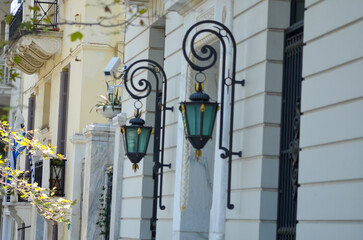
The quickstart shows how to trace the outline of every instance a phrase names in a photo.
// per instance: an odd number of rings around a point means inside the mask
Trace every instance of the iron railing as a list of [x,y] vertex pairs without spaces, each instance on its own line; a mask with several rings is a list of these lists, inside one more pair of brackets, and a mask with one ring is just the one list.
[[12,20],[9,24],[9,40],[14,40],[20,36],[20,27],[23,20],[23,3],[22,3],[13,17]]
[[295,240],[297,217],[296,219],[297,209],[298,167],[299,147],[300,113],[301,86],[302,74],[302,60],[303,38],[303,21],[298,24],[294,25],[285,31],[285,45],[283,83],[282,102],[281,125],[280,156],[279,183],[278,209],[277,228],[277,240]]
[[66,162],[65,158],[64,160],[53,159],[51,160],[50,161],[50,174],[49,185],[50,189],[56,188],[55,189],[56,191],[54,195],[56,196],[63,197],[65,193],[65,174],[66,166]]
[[[34,0],[34,13],[32,21],[36,29],[41,29],[45,28],[49,30],[55,30],[58,24],[58,17],[59,13],[58,0],[52,0],[44,1]],[[18,9],[9,25],[9,40],[14,40],[20,37],[20,35],[22,28],[21,26],[23,22],[23,2]],[[24,28],[24,30],[30,30],[25,28]]]
[[58,4],[58,0],[47,1],[43,1],[35,0],[34,3],[34,8],[38,11],[34,11],[34,18],[38,20],[33,24],[38,28],[40,28],[44,27],[52,29],[57,27],[58,21],[58,9],[59,11]]

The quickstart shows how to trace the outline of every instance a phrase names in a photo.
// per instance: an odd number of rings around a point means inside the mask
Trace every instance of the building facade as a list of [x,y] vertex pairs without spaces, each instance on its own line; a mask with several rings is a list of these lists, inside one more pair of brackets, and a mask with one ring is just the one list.
[[[35,130],[34,136],[43,144],[57,146],[57,153],[63,154],[67,160],[60,165],[55,161],[44,159],[42,154],[37,154],[30,156],[23,155],[19,157],[16,168],[33,172],[31,181],[35,181],[43,187],[58,189],[56,194],[60,197],[76,199],[81,203],[80,199],[74,196],[74,192],[81,189],[73,189],[74,171],[79,170],[76,174],[80,176],[82,169],[73,169],[74,162],[72,156],[73,145],[69,139],[74,133],[81,132],[86,125],[95,122],[108,122],[93,108],[98,101],[97,96],[107,94],[106,78],[103,73],[103,69],[109,59],[122,53],[123,43],[122,26],[110,29],[103,29],[98,26],[88,27],[65,24],[67,22],[86,22],[90,20],[95,21],[105,13],[104,9],[98,5],[98,1],[26,1],[13,1],[13,19],[7,26],[5,41],[9,39],[9,44],[4,50],[3,57],[7,66],[20,70],[23,74],[21,85],[21,102],[15,110],[19,109],[24,119],[24,124],[27,130]],[[60,239],[78,239],[80,228],[74,219],[71,229],[61,224],[57,226],[52,221],[44,220],[29,203],[15,196],[3,201],[2,230],[2,239],[55,239],[55,234]],[[110,10],[116,17],[112,20],[118,23],[123,23],[123,18],[121,13],[122,5],[110,6]],[[38,20],[33,22],[38,29],[29,34],[20,25],[34,18]],[[83,36],[82,40],[72,41],[70,35],[78,31],[82,32]],[[81,207],[77,206],[70,215],[80,217],[80,211]],[[119,30],[119,34],[111,34]],[[83,159],[75,159],[82,163]],[[9,4],[3,5],[10,8]]]
[[[362,162],[360,155],[362,133],[359,123],[362,117],[360,104],[362,95],[362,82],[358,72],[362,64],[362,34],[360,30],[362,21],[362,2],[353,0],[346,3],[335,1],[148,1],[149,21],[143,28],[130,26],[126,31],[124,63],[128,65],[142,58],[153,59],[163,66],[168,79],[167,106],[178,110],[179,102],[186,100],[194,90],[194,74],[182,54],[182,39],[189,28],[197,22],[204,20],[214,20],[225,24],[233,33],[237,43],[236,80],[246,79],[245,86],[236,86],[233,151],[243,150],[242,157],[233,157],[231,202],[235,205],[233,210],[227,209],[227,162],[221,158],[217,145],[219,127],[217,119],[213,140],[204,148],[202,157],[197,162],[193,150],[184,137],[183,122],[179,111],[167,112],[165,156],[166,163],[171,163],[171,169],[165,168],[163,187],[163,203],[167,209],[158,211],[156,239],[362,239],[360,194],[353,190],[361,183],[362,175],[354,172],[361,168]],[[150,154],[140,165],[140,170],[134,173],[128,160],[123,164],[123,180],[113,184],[122,184],[120,239],[150,239],[149,218],[151,214],[152,178]],[[217,61],[215,69],[208,70],[205,85],[206,90],[213,100],[220,102],[221,78],[220,71],[222,63]],[[213,45],[221,53],[218,41],[207,36],[196,44],[199,49],[205,44]],[[128,114],[132,112],[134,100],[124,91],[124,112]],[[152,102],[145,102],[146,119],[153,120]]]
[[[23,103],[35,97],[34,128],[41,129],[39,137],[61,148],[64,141],[67,163],[65,197],[79,200],[72,210],[71,228],[60,227],[59,239],[107,239],[212,240],[259,239],[320,240],[363,239],[363,213],[361,187],[363,178],[362,167],[363,132],[362,128],[363,82],[360,74],[363,64],[363,36],[362,32],[363,4],[360,0],[339,1],[307,0],[192,0],[127,0],[120,8],[127,7],[124,19],[129,19],[143,7],[147,11],[139,18],[134,18],[117,36],[102,34],[103,29],[87,29],[81,42],[69,42],[68,37],[78,26],[62,26],[59,50],[32,75],[24,75]],[[187,100],[194,91],[196,73],[188,64],[183,55],[183,39],[189,28],[203,20],[213,20],[223,24],[233,33],[236,44],[236,81],[245,80],[245,85],[236,85],[235,94],[234,105],[233,151],[242,151],[242,156],[233,156],[231,174],[231,199],[228,203],[228,162],[221,157],[218,142],[222,128],[227,139],[229,124],[220,124],[221,116],[217,115],[212,138],[202,150],[202,155],[197,157],[193,148],[185,138],[184,123],[178,108],[180,102]],[[135,170],[125,154],[121,129],[133,116],[135,101],[126,89],[122,89],[122,112],[109,123],[89,111],[102,85],[103,69],[112,56],[118,56],[126,67],[141,59],[153,60],[163,67],[167,78],[166,107],[175,109],[166,113],[165,131],[164,164],[171,164],[171,168],[163,168],[162,192],[154,199],[153,161],[154,141],[152,137],[147,154]],[[208,45],[216,49],[217,57],[215,65],[206,71],[205,90],[213,101],[221,102],[222,80],[230,75],[233,68],[231,43],[227,44],[226,53],[218,38],[206,33],[195,41],[195,52],[204,56],[203,46]],[[134,78],[151,80],[153,90],[148,98],[141,99],[143,114],[147,126],[154,126],[155,100],[162,84],[156,89],[155,78],[147,71],[141,71]],[[82,16],[81,22],[96,15],[83,5],[88,1],[71,2],[60,2],[60,14],[66,19]],[[51,227],[47,222],[42,226],[33,209],[29,239],[50,239]],[[60,111],[63,107],[60,95],[64,79],[69,79],[67,115]],[[157,208],[156,237],[152,233],[153,200],[160,201],[166,209]],[[202,59],[193,56],[190,47],[186,46],[187,55],[195,64],[203,64]],[[49,179],[50,167],[42,167],[43,179]],[[232,94],[226,86],[226,98]],[[222,119],[230,119],[228,110]],[[106,226],[98,224],[100,220],[106,222]],[[227,56],[227,61],[223,62],[223,54]],[[223,76],[223,63],[227,70]],[[24,117],[30,114],[23,109]],[[234,208],[226,208],[229,202]],[[106,212],[107,217],[99,217]]]

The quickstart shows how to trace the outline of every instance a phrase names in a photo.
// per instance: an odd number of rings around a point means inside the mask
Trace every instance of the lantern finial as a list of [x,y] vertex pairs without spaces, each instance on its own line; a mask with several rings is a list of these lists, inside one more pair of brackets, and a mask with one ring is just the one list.
[[202,155],[202,151],[200,149],[196,149],[195,152],[195,156],[198,163],[199,161],[199,157],[203,156]]

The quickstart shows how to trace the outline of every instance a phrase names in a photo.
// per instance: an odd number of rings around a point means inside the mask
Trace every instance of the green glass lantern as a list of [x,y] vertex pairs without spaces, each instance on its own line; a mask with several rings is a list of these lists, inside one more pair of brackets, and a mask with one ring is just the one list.
[[179,109],[181,111],[183,120],[185,133],[186,137],[192,145],[196,150],[195,155],[198,160],[201,155],[201,150],[211,138],[213,131],[216,116],[219,106],[217,102],[209,102],[209,96],[203,92],[204,89],[203,82],[197,82],[196,87],[196,92],[190,95],[189,99],[192,101],[188,102],[181,102]]
[[140,115],[138,109],[134,119],[130,120],[131,125],[127,126],[122,126],[121,130],[123,135],[124,141],[124,145],[127,156],[133,164],[132,168],[135,172],[139,168],[138,164],[141,160],[146,154],[147,149],[150,137],[153,131],[152,127],[144,127],[145,121],[139,117],[141,117],[141,113]]

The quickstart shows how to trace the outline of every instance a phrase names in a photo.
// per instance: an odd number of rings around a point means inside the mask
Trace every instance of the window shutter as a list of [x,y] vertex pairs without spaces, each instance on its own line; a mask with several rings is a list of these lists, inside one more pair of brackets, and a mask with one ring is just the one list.
[[60,84],[59,105],[58,124],[57,145],[57,153],[65,155],[66,151],[66,138],[67,126],[68,106],[69,84],[69,72],[67,71],[62,71],[61,74]]
[[30,130],[34,130],[35,111],[35,102],[36,98],[35,95],[32,95],[28,100],[28,114],[27,129]]
[[[28,100],[28,112],[27,127],[26,125],[27,131],[29,131],[34,130],[35,114],[35,107],[36,99],[35,95],[31,95],[31,96]],[[29,156],[27,153],[26,157],[25,166],[25,170],[28,171],[29,171],[31,166],[30,165]],[[27,136],[28,139],[32,139],[34,134],[32,133],[28,133]],[[28,151],[27,152],[28,154]]]

